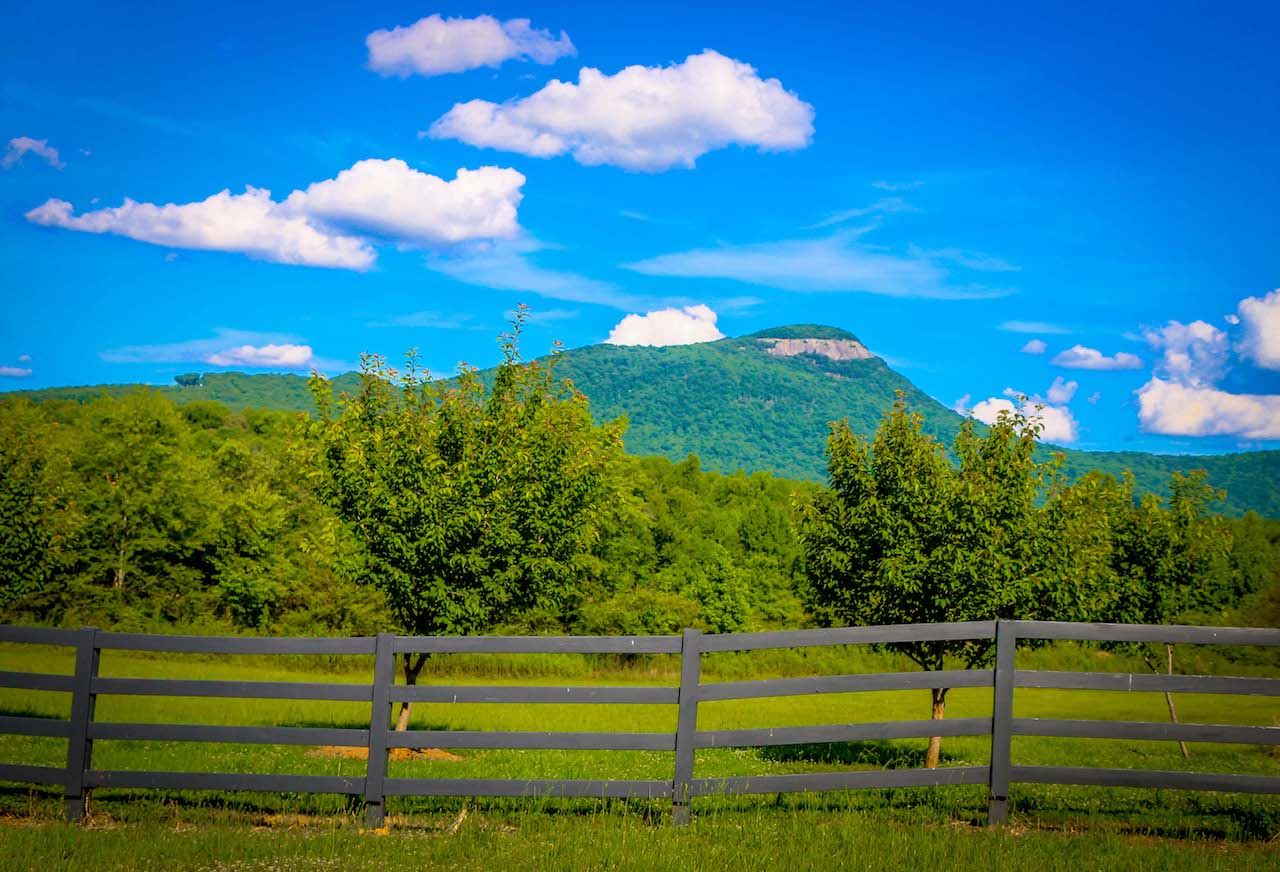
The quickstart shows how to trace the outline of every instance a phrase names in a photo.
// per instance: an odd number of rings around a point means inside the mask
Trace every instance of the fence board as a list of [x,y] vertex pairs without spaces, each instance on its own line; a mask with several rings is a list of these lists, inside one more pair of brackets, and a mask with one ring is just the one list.
[[675,734],[662,733],[587,732],[451,731],[404,731],[389,733],[387,740],[388,747],[409,748],[537,749],[576,750],[628,750],[675,751]]
[[802,695],[873,691],[968,687],[991,687],[993,673],[989,670],[941,670],[935,671],[828,676],[713,683],[703,684],[700,688],[700,701],[716,701]]
[[92,770],[85,773],[85,784],[92,787],[160,789],[231,790],[267,792],[328,793],[359,794],[363,792],[364,778],[349,776],[322,776],[287,774],[179,772],[170,771]]
[[988,783],[989,771],[987,766],[943,767],[933,769],[880,770],[833,772],[781,775],[745,776],[694,779],[692,783],[692,795],[747,794],[804,792],[874,788],[939,786],[946,785],[983,784]]
[[0,781],[41,784],[64,785],[67,779],[66,768],[60,767],[0,763]]
[[0,642],[50,645],[70,647],[77,645],[79,630],[73,630],[7,625],[0,625]]
[[389,689],[389,699],[396,702],[402,701],[440,703],[588,703],[614,704],[674,704],[678,702],[678,687],[601,687],[579,686],[459,686],[397,685]]
[[68,738],[70,734],[71,723],[66,720],[34,717],[16,716],[0,716],[0,734]]
[[372,686],[367,684],[314,683],[310,682],[271,682],[169,679],[114,678],[96,678],[93,683],[93,692],[98,694],[227,698],[252,698],[370,702],[372,698]]
[[1188,772],[1157,770],[1048,766],[1024,766],[1012,766],[1012,781],[1023,783],[1058,784],[1196,790],[1208,790],[1249,793],[1280,793],[1280,776]]
[[16,689],[64,692],[71,692],[74,688],[74,677],[69,675],[57,675],[38,673],[0,671],[0,687]]
[[655,780],[539,780],[389,778],[384,783],[385,793],[390,796],[530,797],[631,798],[668,798],[673,794],[671,781]]
[[1150,692],[1165,692],[1273,696],[1280,696],[1280,679],[1226,676],[1168,675],[1137,673],[1094,673],[1067,671],[1029,670],[1015,670],[1014,679],[1016,687],[1059,689],[1081,689]]
[[487,654],[532,653],[629,654],[680,654],[680,636],[626,637],[593,637],[581,636],[559,637],[499,637],[495,636],[441,637],[414,637],[396,636],[393,643],[395,653],[482,653]]
[[1097,641],[1280,646],[1280,629],[1191,626],[1171,626],[1039,621],[1011,621],[1019,638]]
[[271,727],[263,726],[180,725],[167,724],[99,722],[89,725],[89,737],[96,739],[139,741],[165,741],[296,745],[332,745],[346,747],[368,747],[369,731],[358,729]]
[[199,636],[99,632],[98,638],[101,649],[111,649],[176,653],[230,654],[250,654],[353,655],[373,655],[374,637],[292,638]]
[[1280,744],[1280,727],[1203,724],[1187,724],[1071,719],[1014,718],[1012,731],[1017,735],[1057,737],[1213,742],[1251,744]]
[[725,747],[751,747],[798,744],[825,743],[948,736],[988,735],[991,729],[991,718],[961,718],[959,719],[838,724],[795,727],[700,731],[695,735],[695,747],[699,749]]
[[774,648],[862,644],[881,644],[899,642],[953,640],[989,640],[994,638],[995,621],[982,621],[867,627],[855,627],[710,635],[704,637],[702,651],[707,652],[754,650]]

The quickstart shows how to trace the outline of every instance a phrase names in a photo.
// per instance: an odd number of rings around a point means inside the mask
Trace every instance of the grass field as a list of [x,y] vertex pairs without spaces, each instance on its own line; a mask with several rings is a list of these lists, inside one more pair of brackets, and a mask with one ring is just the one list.
[[[459,868],[491,868],[497,861],[547,868],[810,868],[950,865],[960,868],[1280,868],[1280,797],[1108,788],[1014,785],[1010,828],[985,831],[985,786],[695,799],[693,826],[678,832],[666,826],[667,804],[659,801],[392,799],[389,833],[363,832],[359,810],[338,796],[101,790],[93,795],[90,827],[63,826],[59,791],[0,784],[0,850],[13,868],[152,866],[157,863],[218,868],[347,868],[401,862]],[[461,750],[461,760],[417,759],[391,762],[391,776],[516,778],[670,778],[674,757],[670,752]],[[677,685],[677,658],[654,656],[622,661],[569,655],[452,655],[432,661],[425,683]],[[1014,763],[1280,774],[1280,755],[1274,747],[1198,744],[1185,761],[1174,743],[1016,737]],[[322,756],[305,747],[97,741],[94,768],[364,775],[364,761]],[[418,729],[674,731],[675,706],[605,705],[417,704],[412,723]],[[294,701],[101,697],[97,720],[217,724],[368,727],[368,704]],[[699,730],[927,718],[928,692],[902,691],[703,703]],[[103,655],[101,675],[295,681],[368,681],[370,658],[336,659],[149,656],[112,651]],[[920,765],[926,740],[698,751],[696,776],[751,775]],[[770,652],[706,657],[703,680],[908,669],[898,657],[852,648],[810,652]],[[1016,715],[1160,721],[1169,717],[1162,694],[1018,690]],[[1276,698],[1177,695],[1183,722],[1272,725],[1280,716]],[[1115,671],[1146,668],[1123,655],[1067,645],[1019,654],[1021,667]],[[71,656],[55,648],[0,646],[0,670],[71,673]],[[60,766],[66,761],[64,740],[0,736],[0,761]],[[66,694],[0,690],[0,714],[65,717],[70,703]],[[1265,656],[1224,665],[1213,650],[1179,651],[1181,671],[1277,675]],[[990,757],[988,737],[945,739],[942,765],[984,765]],[[991,691],[959,688],[948,695],[948,717],[989,716]]]

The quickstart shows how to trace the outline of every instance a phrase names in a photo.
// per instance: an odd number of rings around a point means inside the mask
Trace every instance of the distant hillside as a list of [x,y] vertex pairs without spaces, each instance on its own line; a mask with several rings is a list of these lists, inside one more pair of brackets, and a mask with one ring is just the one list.
[[[724,472],[766,470],[790,479],[825,479],[824,453],[829,421],[848,418],[854,431],[871,436],[898,390],[904,391],[913,410],[923,414],[926,432],[950,445],[962,420],[868,351],[851,332],[819,325],[789,325],[710,343],[660,348],[600,345],[565,351],[556,368],[590,398],[596,419],[629,418],[626,445],[632,454],[664,456],[676,460],[697,453],[705,469]],[[1207,469],[1211,482],[1229,492],[1223,511],[1236,516],[1252,508],[1267,517],[1280,517],[1280,450],[1213,456],[1184,456],[1064,450],[1072,477],[1096,468],[1119,477],[1126,469],[1133,471],[1139,489],[1164,494],[1172,472]],[[237,411],[255,407],[304,412],[314,410],[304,376],[275,374],[208,373],[201,385],[160,387],[161,391],[180,403],[202,400],[218,401]],[[104,393],[116,395],[135,388],[131,384],[16,392],[40,400],[89,400]],[[354,389],[358,377],[352,372],[334,379],[335,392]]]

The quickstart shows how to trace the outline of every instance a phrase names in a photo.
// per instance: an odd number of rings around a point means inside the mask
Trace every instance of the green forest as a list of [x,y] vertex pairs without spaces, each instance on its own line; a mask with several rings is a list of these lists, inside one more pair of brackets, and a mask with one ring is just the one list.
[[[1168,478],[1163,497],[1141,493],[1131,476],[1077,472],[1036,444],[1034,423],[1013,417],[992,428],[965,426],[953,443],[937,438],[907,392],[885,407],[868,440],[851,421],[814,435],[826,445],[827,485],[758,472],[709,472],[695,454],[678,461],[624,452],[626,420],[602,423],[556,359],[524,363],[511,337],[504,364],[490,373],[467,371],[446,383],[369,357],[363,374],[310,382],[311,411],[238,409],[208,399],[181,403],[153,388],[83,399],[0,400],[0,621],[207,633],[365,634],[397,628],[414,632],[671,633],[688,626],[719,632],[867,621],[1023,617],[1280,625],[1280,520],[1221,517],[1222,495],[1201,473]],[[871,614],[854,607],[859,600],[893,607]]]
[[[628,424],[623,437],[628,452],[642,456],[663,456],[676,463],[695,453],[704,469],[727,474],[762,471],[793,480],[826,481],[827,423],[848,418],[854,432],[870,438],[898,391],[904,392],[913,410],[923,415],[923,431],[950,447],[964,419],[936,401],[878,358],[837,361],[810,353],[784,357],[769,354],[763,338],[857,339],[845,330],[817,325],[792,325],[714,342],[659,348],[597,344],[560,353],[556,371],[589,397],[593,419],[600,424],[625,416]],[[1062,450],[1066,471],[1075,478],[1095,469],[1120,479],[1127,470],[1133,474],[1136,492],[1165,495],[1171,475],[1205,469],[1211,484],[1227,492],[1216,510],[1238,518],[1252,509],[1265,517],[1280,517],[1280,451],[1254,451],[1215,456],[1157,455],[1139,452],[1097,452],[1041,446],[1043,456]],[[180,404],[214,401],[239,414],[255,408],[314,415],[315,405],[302,375],[218,372],[178,374],[172,384],[152,389]],[[52,388],[8,394],[40,401],[70,400],[82,403],[106,396],[119,398],[138,388],[132,385]],[[358,389],[360,375],[348,372],[331,380],[336,393]],[[481,380],[492,383],[496,369],[482,370]]]

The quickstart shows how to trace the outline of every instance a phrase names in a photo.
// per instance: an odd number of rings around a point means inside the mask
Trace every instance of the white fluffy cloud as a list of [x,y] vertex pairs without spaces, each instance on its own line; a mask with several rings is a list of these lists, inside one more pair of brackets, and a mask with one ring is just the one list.
[[[1142,431],[1169,435],[1192,436],[1236,435],[1251,439],[1280,439],[1280,395],[1234,394],[1216,388],[1230,363],[1231,349],[1226,332],[1200,320],[1185,324],[1172,320],[1163,327],[1144,331],[1144,337],[1153,348],[1163,352],[1154,369],[1153,378],[1136,392],[1139,400],[1139,420]],[[1239,304],[1237,322],[1243,325],[1244,335],[1236,350],[1265,368],[1280,368],[1280,292],[1273,292],[1263,299],[1248,297]]]
[[677,167],[692,167],[699,156],[730,145],[754,146],[769,152],[807,147],[813,134],[813,108],[783,87],[777,79],[761,79],[753,67],[708,50],[668,67],[630,66],[611,76],[592,68],[581,68],[578,83],[554,80],[532,95],[498,104],[478,99],[458,104],[432,125],[426,134],[543,158],[568,153],[584,165],[612,164],[631,170],[655,172]]
[[606,344],[657,346],[682,345],[718,340],[724,337],[716,326],[717,314],[704,304],[677,309],[669,308],[642,314],[629,314],[614,327],[606,340]]
[[858,291],[888,296],[951,299],[987,298],[1005,295],[1005,291],[951,281],[951,272],[921,253],[900,255],[858,242],[859,233],[842,232],[829,237],[737,245],[665,254],[623,266],[648,275],[731,279],[790,291]]
[[1155,374],[1189,387],[1207,387],[1216,383],[1224,374],[1228,361],[1229,348],[1227,333],[1201,320],[1187,324],[1170,320],[1164,327],[1144,330],[1144,337],[1152,348],[1162,352],[1161,358],[1155,365]]
[[541,64],[552,64],[559,58],[576,54],[576,50],[566,33],[562,31],[557,39],[546,29],[533,29],[529,19],[513,19],[502,22],[487,14],[473,18],[444,18],[437,13],[404,27],[374,31],[366,39],[369,55],[369,68],[384,75],[408,76],[414,74],[429,76],[458,72],[484,67],[497,67],[507,60],[521,58]]
[[1190,436],[1237,435],[1252,439],[1280,439],[1280,396],[1269,395],[1233,394],[1212,388],[1193,386],[1154,378],[1138,390],[1140,426],[1145,432]]
[[1038,420],[1042,428],[1039,437],[1043,441],[1061,444],[1069,444],[1077,441],[1079,433],[1078,424],[1068,407],[1044,403],[1039,397],[1028,398],[1026,403],[1016,404],[1017,392],[1007,388],[1006,395],[1013,395],[1015,399],[1003,398],[988,398],[974,405],[970,412],[974,418],[990,425],[996,422],[1001,412],[1012,413],[1020,409],[1023,414]]
[[272,201],[268,190],[247,187],[244,194],[232,195],[228,189],[197,203],[158,205],[126,199],[121,206],[74,215],[72,203],[54,198],[26,213],[27,220],[37,224],[92,233],[111,233],[154,244],[187,249],[230,251],[280,263],[360,270],[371,268],[376,256],[373,250],[363,239],[329,232],[312,224],[303,216],[282,214],[278,204]]
[[1052,405],[1063,405],[1069,403],[1074,396],[1079,386],[1077,381],[1067,381],[1059,375],[1047,391],[1047,398]]
[[1260,367],[1275,370],[1280,369],[1280,288],[1262,298],[1250,297],[1241,301],[1238,307],[1238,322],[1243,324],[1245,333],[1237,349],[1242,356],[1251,360]]
[[269,344],[263,346],[241,345],[212,354],[205,358],[205,362],[217,366],[242,366],[271,368],[296,369],[308,368],[314,358],[311,346],[288,344]]
[[26,153],[32,153],[41,158],[50,166],[61,169],[66,165],[60,161],[58,151],[54,148],[49,146],[47,140],[38,140],[25,136],[11,139],[4,154],[0,159],[0,165],[7,170],[20,162]]
[[1099,370],[1124,370],[1141,369],[1144,365],[1142,360],[1135,355],[1125,352],[1117,352],[1114,356],[1108,357],[1098,350],[1078,344],[1057,354],[1051,361],[1053,365],[1074,369]]
[[7,377],[26,377],[32,374],[32,370],[28,368],[9,366],[0,366],[0,376]]
[[283,213],[303,215],[329,225],[367,233],[398,242],[431,245],[478,239],[508,238],[518,233],[517,211],[526,177],[514,169],[486,166],[475,170],[459,169],[451,182],[410,168],[403,160],[367,159],[338,174],[334,179],[313,183],[304,191],[295,191],[281,204]]
[[371,268],[377,258],[370,235],[401,244],[417,246],[510,236],[517,232],[516,212],[525,176],[513,170],[487,167],[472,171],[460,169],[452,182],[411,169],[401,160],[364,160],[330,180],[319,182],[276,203],[268,190],[250,187],[241,195],[225,190],[197,203],[156,205],[126,199],[123,205],[74,215],[71,203],[53,198],[25,214],[28,222],[91,233],[110,233],[168,247],[236,252],[279,263],[359,270]]
[[1037,355],[1044,354],[1047,349],[1047,345],[1043,340],[1037,339],[1030,340],[1020,349],[1022,353]]

